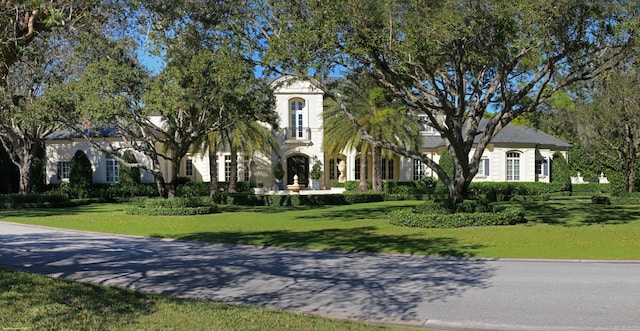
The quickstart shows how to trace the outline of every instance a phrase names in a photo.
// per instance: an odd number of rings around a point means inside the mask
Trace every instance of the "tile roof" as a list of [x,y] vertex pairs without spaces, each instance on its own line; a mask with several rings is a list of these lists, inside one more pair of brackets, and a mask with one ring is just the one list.
[[[544,132],[535,128],[526,126],[519,126],[511,124],[507,124],[491,141],[491,143],[498,144],[522,144],[537,145],[561,148],[570,148],[571,145]],[[435,135],[437,136],[425,136],[423,140],[422,148],[436,148],[445,146],[442,137]],[[482,119],[479,125],[479,130],[486,127],[488,120]],[[479,139],[477,136],[474,142],[475,144]]]

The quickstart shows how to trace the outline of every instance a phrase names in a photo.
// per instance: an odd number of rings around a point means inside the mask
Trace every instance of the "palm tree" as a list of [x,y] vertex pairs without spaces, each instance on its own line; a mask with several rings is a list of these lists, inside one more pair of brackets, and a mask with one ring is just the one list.
[[[417,150],[420,144],[419,137],[419,126],[417,122],[409,121],[405,115],[405,109],[395,103],[391,94],[385,89],[364,80],[358,79],[358,84],[346,83],[340,87],[344,99],[355,115],[359,124],[370,134],[377,139],[388,141]],[[323,148],[325,152],[331,155],[336,154],[345,149],[355,148],[359,150],[361,159],[360,166],[360,181],[359,190],[363,191],[367,189],[366,176],[366,154],[371,151],[373,167],[372,190],[376,192],[382,192],[382,171],[381,162],[383,157],[391,157],[393,153],[384,150],[379,146],[373,146],[362,138],[361,134],[349,119],[332,101],[327,102],[328,109],[324,114],[325,138]]]
[[222,131],[221,132],[222,139],[229,147],[231,162],[231,171],[228,190],[229,193],[237,193],[237,160],[238,152],[242,151],[244,155],[253,155],[257,152],[270,156],[272,152],[279,150],[279,143],[274,131],[268,128],[256,121],[239,121],[234,126]]

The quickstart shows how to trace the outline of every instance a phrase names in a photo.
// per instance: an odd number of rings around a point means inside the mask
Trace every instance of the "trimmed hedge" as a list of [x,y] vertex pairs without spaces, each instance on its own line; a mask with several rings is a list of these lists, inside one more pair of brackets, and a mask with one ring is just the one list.
[[606,184],[594,183],[586,183],[582,184],[576,184],[572,185],[572,192],[578,195],[582,193],[597,193],[595,194],[604,193],[611,193],[611,184],[607,183]]
[[[516,183],[508,182],[472,182],[469,188],[469,199],[483,200],[488,203],[494,202],[511,201],[512,198],[517,197],[549,196],[552,193],[562,192],[565,187],[564,183],[523,182]],[[528,200],[525,198],[519,198],[522,199]]]
[[611,203],[615,204],[616,205],[640,205],[640,193],[629,193],[622,195],[618,196],[614,196],[610,198]]
[[217,207],[208,197],[198,198],[181,198],[176,198],[170,199],[154,198],[146,199],[142,205],[130,207],[125,209],[125,213],[132,215],[170,216],[180,216],[206,214],[217,212]]
[[610,205],[611,203],[609,197],[603,196],[593,196],[592,198],[591,196],[591,201],[593,204],[597,204]]
[[253,206],[274,206],[278,207],[285,206],[312,206],[335,205],[344,205],[360,203],[375,202],[385,201],[387,196],[381,193],[358,193],[336,194],[302,195],[258,195],[250,193],[237,193],[231,194],[224,192],[214,195],[213,201],[218,204]]
[[71,204],[68,194],[49,193],[47,194],[27,194],[23,195],[19,194],[12,194],[0,195],[0,209],[36,208],[65,207],[71,205]]
[[493,212],[473,212],[475,213],[463,212],[451,213],[435,211],[432,213],[423,213],[418,210],[412,208],[408,208],[392,211],[389,215],[390,224],[408,227],[431,228],[455,228],[475,226],[486,226],[513,225],[524,221],[524,209],[517,207],[494,207]]

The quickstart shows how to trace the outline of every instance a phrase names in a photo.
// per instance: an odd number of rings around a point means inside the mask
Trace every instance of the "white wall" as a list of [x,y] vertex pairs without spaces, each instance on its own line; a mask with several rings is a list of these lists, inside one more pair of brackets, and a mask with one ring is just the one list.
[[[60,183],[57,174],[57,162],[62,161],[71,161],[77,150],[83,150],[87,156],[91,163],[93,172],[93,183],[107,183],[106,178],[106,158],[104,154],[91,146],[86,140],[78,138],[79,139],[59,140],[49,140],[45,142],[46,160],[46,182],[49,184],[56,184]],[[136,151],[132,151],[138,162],[150,167],[152,162],[143,154]],[[142,176],[141,181],[147,183],[153,182],[153,176],[145,171],[141,171]],[[115,148],[122,148],[125,142],[112,140],[111,145]],[[108,143],[105,142],[100,144],[103,148],[108,148]]]

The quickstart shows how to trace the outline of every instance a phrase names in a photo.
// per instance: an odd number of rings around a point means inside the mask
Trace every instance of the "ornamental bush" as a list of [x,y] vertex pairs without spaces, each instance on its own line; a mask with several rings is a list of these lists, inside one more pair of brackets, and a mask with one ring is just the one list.
[[431,228],[455,228],[475,226],[484,226],[513,225],[524,221],[524,210],[520,207],[494,207],[493,212],[459,212],[455,213],[435,211],[431,213],[421,212],[413,208],[407,208],[392,211],[389,215],[390,224],[408,227]]
[[62,207],[66,207],[70,205],[69,197],[65,194],[53,193],[47,193],[45,194],[12,194],[0,195],[0,209],[32,208]]
[[90,198],[93,179],[92,180],[93,172],[91,162],[83,150],[77,150],[74,155],[70,163],[69,182],[72,188],[73,197],[78,198]]
[[217,207],[209,197],[192,197],[184,198],[178,197],[173,199],[151,198],[147,199],[139,206],[135,206],[125,209],[126,214],[137,215],[166,216],[179,216],[203,214],[208,214],[217,212]]

